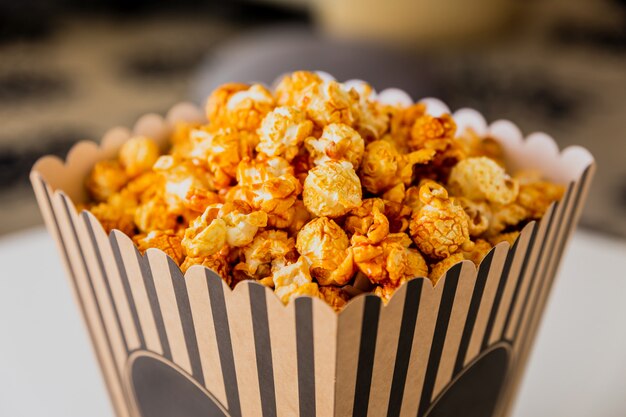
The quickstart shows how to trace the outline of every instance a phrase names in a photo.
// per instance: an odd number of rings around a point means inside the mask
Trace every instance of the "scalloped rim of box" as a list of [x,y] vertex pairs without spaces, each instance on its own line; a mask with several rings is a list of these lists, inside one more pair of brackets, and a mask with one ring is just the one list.
[[[50,155],[42,157],[35,163],[30,173],[31,179],[44,181],[54,194],[66,199],[75,218],[83,214],[93,218],[92,223],[99,225],[97,233],[106,233],[97,219],[87,210],[77,213],[75,201],[83,201],[86,196],[83,183],[75,180],[77,172],[83,179],[96,161],[115,157],[118,149],[126,140],[137,135],[149,136],[164,146],[173,126],[178,122],[206,122],[205,113],[192,103],[184,102],[173,106],[164,117],[153,113],[146,114],[138,119],[133,128],[115,127],[105,133],[99,144],[88,140],[80,141],[71,148],[65,159]],[[588,150],[579,146],[570,146],[561,151],[552,137],[542,132],[533,133],[525,137],[513,122],[506,120],[499,120],[489,124],[478,111],[468,108],[462,108],[453,113],[441,100],[434,98],[424,98],[418,101],[426,106],[426,112],[434,116],[451,113],[460,131],[470,128],[480,135],[490,135],[502,145],[506,155],[516,154],[515,160],[507,160],[516,170],[524,159],[524,169],[541,169],[543,174],[552,181],[566,183],[577,181],[589,166],[595,164],[594,158]],[[369,98],[382,103],[405,106],[410,106],[416,102],[404,91],[396,88],[388,88],[378,93],[372,89]],[[223,286],[234,296],[246,285],[258,285],[270,293],[275,301],[286,308],[294,303],[285,306],[270,288],[253,281],[244,281],[231,288],[223,282]],[[438,283],[445,282],[445,276],[450,269],[460,264],[463,269],[469,268],[474,276],[479,268],[471,261],[465,260],[453,265],[444,272]],[[340,316],[351,308],[357,298],[372,297],[383,303],[379,297],[371,293],[363,293],[352,298],[344,308],[336,314]],[[343,82],[346,87],[362,91],[366,82],[354,79]],[[518,239],[540,225],[541,220],[529,222],[520,232]],[[131,238],[115,228],[110,233],[127,240],[138,250]],[[509,242],[499,242],[489,253],[498,250],[510,250]],[[406,290],[405,282],[395,292],[383,308],[390,306],[399,292]],[[149,252],[169,258],[161,249],[150,248],[142,255],[147,257]],[[193,265],[183,276],[187,277],[194,270],[209,270],[201,265]],[[324,80],[335,80],[331,75],[317,71]],[[415,277],[426,281],[431,282],[428,277]],[[318,301],[334,312],[325,302]],[[304,295],[315,302],[317,298]],[[548,210],[554,210],[554,202]]]

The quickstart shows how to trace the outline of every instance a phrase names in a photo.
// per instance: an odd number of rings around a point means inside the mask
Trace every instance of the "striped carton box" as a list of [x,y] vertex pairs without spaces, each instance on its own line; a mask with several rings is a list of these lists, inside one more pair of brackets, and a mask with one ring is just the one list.
[[[434,288],[428,279],[417,278],[402,286],[386,306],[374,295],[357,296],[338,314],[319,299],[302,297],[285,307],[270,290],[254,282],[242,282],[232,291],[213,271],[195,265],[184,276],[176,264],[161,251],[153,248],[141,255],[130,238],[115,229],[109,235],[88,211],[77,212],[75,205],[86,200],[83,180],[95,162],[114,157],[119,146],[132,135],[130,130],[118,128],[107,133],[99,146],[91,142],[80,142],[69,152],[66,161],[44,156],[34,167],[30,176],[47,227],[57,243],[118,417],[285,416],[450,416],[479,417],[507,415],[525,364],[564,249],[577,223],[594,170],[594,160],[586,150],[575,146],[560,152],[551,137],[539,132],[524,139],[515,125],[503,120],[490,125],[474,110],[464,109],[453,114],[460,130],[470,127],[480,134],[489,134],[501,143],[513,168],[541,169],[550,180],[568,184],[564,198],[551,206],[541,221],[527,224],[511,248],[507,242],[496,245],[477,268],[468,260],[452,267]],[[164,141],[176,120],[199,121],[205,116],[190,103],[175,106],[165,118],[150,114],[139,119],[132,132]],[[400,90],[385,90],[376,99],[388,102],[411,102]],[[426,99],[427,112],[436,115],[449,110],[438,100]]]

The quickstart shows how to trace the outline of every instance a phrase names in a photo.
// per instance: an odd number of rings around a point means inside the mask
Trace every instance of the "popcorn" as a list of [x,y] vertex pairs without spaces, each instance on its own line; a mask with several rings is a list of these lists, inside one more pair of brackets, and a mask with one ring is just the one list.
[[450,199],[445,188],[434,182],[427,182],[420,187],[420,200],[424,205],[412,216],[410,226],[410,233],[418,248],[427,256],[440,259],[448,257],[462,248],[466,250],[472,247],[469,237],[469,218],[463,209],[454,199]]
[[102,225],[105,231],[109,233],[114,229],[120,230],[120,231],[129,236],[133,236],[136,232],[133,211],[134,213],[134,207],[126,207],[120,204],[100,203],[89,208],[90,212],[97,218]]
[[189,205],[187,198],[190,197],[190,193],[199,192],[198,190],[209,190],[213,188],[207,171],[189,161],[183,161],[168,155],[164,155],[157,160],[153,168],[162,178],[162,197],[170,210],[180,212],[184,210],[185,205]]
[[217,126],[231,126],[238,130],[256,131],[264,117],[274,108],[275,102],[271,93],[266,88],[259,84],[255,84],[251,86],[244,84],[232,83],[221,86],[212,93],[207,102],[206,110],[207,116],[211,123]]
[[397,286],[404,280],[428,275],[428,268],[425,260],[417,250],[410,248],[411,240],[405,233],[389,234],[381,243],[373,244],[364,236],[358,233],[353,235],[351,241],[354,261],[358,268],[372,283],[377,284]]
[[522,207],[527,210],[529,218],[538,219],[542,217],[552,203],[561,199],[565,191],[564,186],[544,181],[533,181],[535,182],[524,183],[520,185],[517,203]]
[[319,295],[336,311],[341,311],[350,299],[350,295],[340,288],[335,287],[331,286],[319,286]]
[[313,123],[305,118],[305,113],[294,107],[277,107],[264,118],[258,131],[260,141],[256,148],[257,151],[269,156],[282,156],[288,161],[293,160],[298,153],[300,146],[308,136],[312,133]]
[[457,198],[457,200],[462,207],[469,218],[469,232],[470,236],[475,237],[482,235],[489,227],[489,218],[491,217],[491,213],[489,205],[481,200],[477,202],[464,197]]
[[446,272],[450,268],[456,264],[466,259],[463,253],[457,253],[445,258],[431,266],[431,271],[429,277],[433,285],[436,285],[441,278]]
[[455,195],[462,195],[468,198],[476,200],[480,200],[484,199],[493,203],[504,204],[508,204],[514,201],[517,197],[519,190],[519,185],[517,181],[508,176],[503,168],[492,160],[486,157],[477,157],[473,158],[468,158],[459,162],[452,170],[448,182],[448,186]]
[[346,91],[341,84],[335,81],[325,81],[315,74],[303,72],[297,72],[283,78],[276,89],[277,101],[279,105],[283,106],[287,105],[294,106],[306,111],[307,117],[320,127],[334,123],[342,123],[352,126],[358,118],[358,94],[354,91]]
[[89,194],[95,201],[100,202],[105,201],[110,197],[119,191],[125,186],[129,179],[125,171],[119,162],[115,161],[100,161],[94,165],[94,167],[86,180],[85,186]]
[[349,233],[353,234],[357,233],[365,236],[370,243],[375,244],[379,243],[385,239],[389,234],[390,226],[389,221],[384,213],[385,209],[385,203],[382,199],[373,198],[364,200],[361,206],[354,209],[347,216],[344,223],[344,227]]
[[230,272],[230,266],[224,252],[229,252],[227,251],[221,251],[215,254],[207,256],[191,257],[186,257],[180,267],[182,272],[185,273],[192,265],[201,265],[206,267],[217,273],[229,286],[232,280]]
[[146,233],[157,230],[171,230],[176,229],[178,225],[179,213],[171,211],[167,203],[162,196],[156,196],[135,209],[134,214],[134,222],[142,233]]
[[354,271],[352,259],[352,253],[348,251],[349,241],[347,236],[340,226],[332,220],[326,217],[319,217],[306,224],[298,233],[296,243],[296,248],[309,264],[311,273],[321,285],[345,285],[352,278]]
[[246,202],[236,201],[232,203],[215,204],[208,207],[202,216],[198,217],[185,232],[183,243],[187,254],[194,257],[212,255],[216,253],[226,244],[232,247],[242,247],[252,242],[259,228],[267,226],[267,214],[262,211],[254,211]]
[[382,140],[378,140],[370,143],[366,146],[360,174],[365,188],[372,193],[378,193],[387,190],[400,183],[407,185],[411,183],[414,165],[426,163],[430,161],[436,152],[425,149],[406,154],[400,154],[392,142]]
[[149,248],[157,248],[161,250],[171,257],[179,266],[185,257],[181,242],[181,237],[173,231],[160,231],[154,230],[146,234],[136,235],[133,240],[137,247],[141,252],[145,252]]
[[249,279],[260,279],[271,275],[271,270],[272,264],[281,260],[296,260],[295,242],[293,238],[289,237],[285,231],[267,230],[257,234],[251,243],[242,249],[242,262],[237,265],[235,269],[239,274],[243,274]]
[[296,262],[290,264],[286,262],[273,270],[272,278],[274,283],[276,294],[282,302],[286,304],[293,299],[302,295],[319,296],[318,284],[314,283],[310,274],[308,264],[304,257],[300,257]]
[[492,248],[493,247],[491,243],[483,239],[477,239],[474,243],[474,245],[472,249],[468,251],[463,251],[463,255],[465,259],[470,260],[478,267],[483,258],[487,255]]
[[322,165],[317,166],[310,171],[304,183],[303,200],[305,207],[316,216],[339,217],[361,204],[362,192],[359,178],[349,162],[342,162],[330,161]]
[[356,130],[346,124],[328,124],[324,129],[322,136],[318,139],[311,137],[306,140],[306,147],[316,166],[332,160],[337,161],[345,161],[350,162],[355,169],[359,168],[364,152],[364,140]]
[[226,243],[227,232],[224,220],[218,218],[219,212],[221,208],[220,204],[208,206],[201,216],[197,217],[185,231],[182,242],[186,255],[193,257],[208,256],[217,253],[223,248]]
[[442,151],[446,149],[450,144],[456,132],[456,125],[450,114],[445,114],[439,117],[434,117],[428,114],[424,114],[416,119],[411,129],[410,137],[408,143],[411,149],[420,149],[427,148]]
[[134,137],[125,142],[120,149],[119,154],[119,160],[129,178],[133,178],[141,174],[149,171],[160,155],[159,147],[152,139],[145,137]]
[[488,230],[484,233],[488,236],[493,236],[499,234],[509,227],[516,226],[529,217],[528,211],[520,205],[516,203],[506,205],[494,204],[491,205]]
[[135,136],[122,145],[116,160],[97,162],[84,183],[91,201],[85,205],[109,232],[115,228],[132,237],[141,252],[155,246],[171,256],[184,271],[196,264],[215,270],[231,288],[244,280],[253,280],[273,289],[284,304],[301,295],[318,296],[339,312],[351,297],[342,286],[369,287],[387,303],[399,286],[418,276],[430,277],[434,285],[447,268],[466,259],[478,265],[493,246],[503,241],[513,244],[524,224],[540,218],[553,202],[562,198],[564,187],[545,180],[538,172],[507,173],[503,149],[494,138],[481,136],[468,129],[459,133],[451,114],[428,115],[423,104],[400,106],[379,103],[371,86],[363,83],[349,89],[341,83],[324,79],[315,73],[300,71],[285,76],[273,92],[258,84],[226,84],[213,91],[206,104],[207,123],[180,122],[173,126],[169,150],[147,137]]
[[195,145],[190,155],[195,164],[205,167],[214,177],[214,181],[219,185],[226,186],[230,184],[235,177],[237,167],[242,157],[240,150],[240,143],[236,131],[230,128],[224,128],[213,131],[211,130],[201,129],[195,130],[191,132],[191,140]]

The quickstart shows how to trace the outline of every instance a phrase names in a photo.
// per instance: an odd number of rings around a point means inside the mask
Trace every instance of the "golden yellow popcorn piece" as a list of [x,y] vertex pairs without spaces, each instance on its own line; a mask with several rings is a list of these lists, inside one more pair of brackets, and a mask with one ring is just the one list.
[[303,192],[303,200],[304,204],[308,210],[317,216],[338,217],[345,214],[352,209],[361,205],[362,192],[359,178],[353,168],[352,164],[344,161],[340,162],[330,161],[312,169],[305,180]]
[[277,107],[264,118],[258,131],[259,139],[259,143],[256,148],[258,152],[263,153],[268,156],[282,156],[288,161],[293,160],[298,153],[301,146],[304,141],[311,133],[313,129],[313,123],[309,120],[307,120],[304,112],[294,107]]
[[100,161],[95,164],[85,183],[86,188],[89,194],[95,201],[100,202],[105,201],[114,194],[121,190],[125,186],[129,179],[123,167],[116,161]]
[[260,279],[271,275],[272,264],[279,260],[285,259],[292,262],[296,257],[295,244],[294,239],[289,237],[286,232],[274,230],[266,230],[258,233],[251,243],[242,249],[242,261],[235,268],[235,272],[241,276],[242,274],[247,279]]
[[164,155],[159,158],[154,165],[153,169],[162,177],[163,187],[163,198],[171,211],[180,212],[184,210],[187,198],[190,193],[200,190],[210,190],[212,187],[208,173],[202,168],[188,161],[182,161],[170,155]]
[[515,203],[505,205],[493,204],[491,206],[491,215],[489,219],[489,226],[485,234],[488,236],[493,236],[501,233],[506,229],[519,224],[528,218],[528,211],[520,205]]
[[527,210],[529,218],[538,219],[542,217],[552,203],[561,199],[566,189],[561,185],[552,183],[545,181],[533,181],[535,182],[524,183],[520,185],[517,203]]
[[134,205],[147,201],[162,194],[163,190],[164,180],[162,176],[153,171],[149,171],[131,179],[121,191],[117,194],[111,197],[109,200],[119,198],[124,200],[127,206],[132,201]]
[[306,71],[296,71],[283,77],[274,92],[277,104],[281,106],[297,106],[302,100],[303,94],[307,91],[313,89],[317,85],[322,83],[324,81],[317,74]]
[[223,250],[215,254],[207,256],[193,257],[186,257],[181,265],[181,270],[184,274],[192,265],[201,265],[206,267],[217,273],[229,286],[231,283],[230,267]]
[[464,197],[460,197],[455,200],[462,206],[469,218],[469,232],[470,236],[475,237],[482,235],[489,227],[489,219],[491,216],[491,211],[489,205],[483,201],[474,201]]
[[406,194],[406,187],[403,183],[399,183],[394,186],[382,194],[382,198],[387,201],[398,203],[402,203],[404,201]]
[[133,240],[137,247],[141,252],[145,252],[149,248],[157,248],[161,250],[171,257],[179,266],[185,257],[181,242],[181,238],[178,234],[171,230],[164,231],[154,230],[146,234],[136,235]]
[[465,258],[463,253],[456,253],[452,255],[443,259],[439,262],[431,266],[431,271],[429,277],[434,286],[435,286],[446,271],[456,264],[463,261]]
[[298,231],[313,217],[306,208],[301,200],[296,200],[293,206],[293,215],[291,219],[291,223],[289,224],[288,229],[290,235],[297,235]]
[[411,182],[413,175],[413,166],[417,164],[423,164],[429,162],[435,154],[434,150],[425,149],[405,154],[400,154],[393,143],[385,140],[377,140],[370,143],[366,146],[360,173],[363,186],[372,193],[379,193],[389,189],[400,183],[407,185]]
[[345,306],[350,299],[350,295],[340,288],[331,286],[319,286],[319,293],[322,298],[336,311],[341,311]]
[[456,133],[456,124],[450,114],[445,114],[439,117],[434,117],[428,114],[424,114],[416,119],[411,129],[410,137],[408,143],[411,149],[418,149],[427,148],[442,151],[449,146]]
[[418,118],[424,115],[426,108],[424,104],[416,103],[407,107],[400,107],[386,106],[385,111],[390,115],[389,126],[389,132],[388,139],[394,142],[397,148],[404,153],[409,153],[408,143],[411,133],[412,128]]
[[354,256],[354,261],[360,271],[369,278],[372,283],[376,284],[396,286],[404,280],[428,275],[428,268],[425,260],[417,250],[410,248],[411,240],[405,233],[390,234],[381,242],[373,245],[365,236],[358,234],[353,235],[351,239],[352,249]]
[[308,263],[304,257],[300,257],[296,262],[290,264],[286,262],[282,265],[273,269],[272,277],[274,284],[276,294],[282,302],[286,304],[293,299],[302,295],[308,295],[318,297],[319,293],[318,284],[313,282],[309,270]]
[[148,233],[157,230],[172,230],[177,228],[179,224],[179,213],[171,211],[166,201],[160,196],[156,196],[137,207],[134,213],[134,221],[138,228],[143,233]]
[[294,174],[294,169],[287,160],[281,157],[270,157],[268,158],[260,156],[253,160],[249,158],[242,159],[237,168],[236,177],[238,185],[243,186],[249,186],[262,183],[271,179]]
[[183,206],[187,209],[197,213],[203,213],[209,205],[218,204],[223,202],[217,193],[200,188],[189,188],[186,195],[182,202]]
[[273,108],[275,104],[272,94],[263,86],[259,84],[255,84],[251,86],[244,84],[234,83],[230,83],[221,86],[212,93],[207,102],[206,110],[208,118],[214,126],[224,126],[228,125],[240,130],[245,130],[254,132],[260,125],[262,120]]
[[197,218],[185,232],[183,243],[188,255],[195,257],[212,255],[218,252],[226,243],[231,247],[242,247],[252,242],[259,228],[267,226],[267,214],[262,211],[254,211],[246,202],[236,201],[232,203],[216,204],[208,207],[203,215]]
[[276,89],[277,101],[279,105],[295,106],[307,112],[307,117],[321,127],[333,123],[342,123],[352,126],[359,117],[358,101],[360,96],[354,91],[347,91],[342,85],[335,81],[325,81],[315,74],[303,72],[296,72],[283,78]]
[[388,110],[388,106],[384,105],[372,100],[373,88],[368,84],[364,84],[358,88],[359,99],[357,106],[358,117],[355,124],[355,128],[365,141],[369,141],[379,139],[383,136],[388,129],[390,118]]
[[462,252],[465,259],[470,260],[478,267],[482,260],[489,252],[493,247],[491,243],[483,239],[478,239],[474,242],[474,246],[471,250]]
[[364,140],[356,130],[347,125],[334,123],[324,127],[322,136],[318,139],[311,137],[306,140],[306,147],[315,165],[320,165],[331,160],[338,161],[346,161],[351,163],[356,170],[360,166],[363,156],[365,147]]
[[226,186],[230,184],[235,177],[237,167],[242,158],[240,150],[240,141],[237,132],[229,127],[216,130],[198,129],[191,132],[191,140],[195,145],[190,156],[195,163],[206,168],[214,177],[214,181],[217,186]]
[[246,159],[242,160],[237,169],[237,178],[240,185],[230,190],[225,197],[243,200],[249,203],[258,210],[262,210],[268,214],[268,226],[283,228],[289,227],[294,220],[296,213],[294,205],[303,188],[298,179],[292,175],[293,169],[286,160],[280,157],[271,158],[259,158],[253,161]]
[[130,138],[121,147],[119,153],[119,160],[127,175],[132,178],[149,171],[159,157],[160,153],[159,147],[153,139],[141,136]]
[[454,195],[460,195],[475,200],[479,200],[484,199],[494,203],[503,204],[508,204],[513,202],[517,198],[519,190],[519,186],[518,182],[506,174],[506,172],[502,167],[492,160],[486,157],[476,157],[462,160],[452,169],[448,182],[448,186]]
[[410,219],[412,212],[411,208],[404,204],[391,201],[385,201],[385,209],[384,213],[389,223],[389,228],[391,233],[405,232],[409,229]]
[[363,200],[362,205],[350,211],[344,222],[344,227],[347,232],[353,234],[357,233],[366,237],[371,244],[376,244],[381,242],[389,235],[390,227],[389,221],[385,215],[385,208],[386,204],[383,200],[376,198]]
[[89,208],[89,210],[99,221],[107,233],[110,233],[113,229],[117,229],[129,236],[132,236],[136,233],[134,219],[134,206],[126,207],[119,204],[105,203],[101,203]]
[[420,187],[420,200],[424,205],[412,216],[410,226],[411,236],[421,252],[428,256],[439,259],[448,257],[462,248],[466,250],[471,248],[471,242],[469,238],[469,218],[461,206],[455,201],[449,198],[447,190],[442,186],[429,180]]
[[348,251],[349,241],[347,236],[340,226],[332,220],[326,217],[319,217],[306,224],[298,233],[296,243],[297,251],[309,262],[311,275],[316,278],[320,285],[345,285],[352,277],[354,270],[351,252]]

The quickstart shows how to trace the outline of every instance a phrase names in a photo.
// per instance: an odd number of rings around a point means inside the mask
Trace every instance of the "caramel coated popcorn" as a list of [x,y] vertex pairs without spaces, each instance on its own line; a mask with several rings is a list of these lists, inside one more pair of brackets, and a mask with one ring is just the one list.
[[423,104],[404,106],[378,103],[373,88],[365,83],[353,89],[310,72],[300,71],[286,75],[273,92],[261,84],[225,84],[211,93],[206,106],[207,123],[179,123],[173,127],[169,143],[160,143],[146,136],[134,136],[121,146],[116,159],[96,162],[84,185],[91,199],[88,208],[108,232],[116,228],[131,237],[141,252],[154,247],[166,253],[184,272],[196,264],[211,268],[231,287],[246,279],[269,286],[284,303],[303,295],[321,298],[339,312],[354,294],[355,282],[371,284],[371,291],[387,302],[402,284],[416,277],[427,277],[435,284],[450,266],[465,260],[477,264],[501,241],[513,245],[525,223],[541,218],[552,203],[563,196],[564,187],[550,182],[535,172],[507,172],[503,150],[495,138],[483,137],[471,131],[459,131],[451,114],[431,116]]

